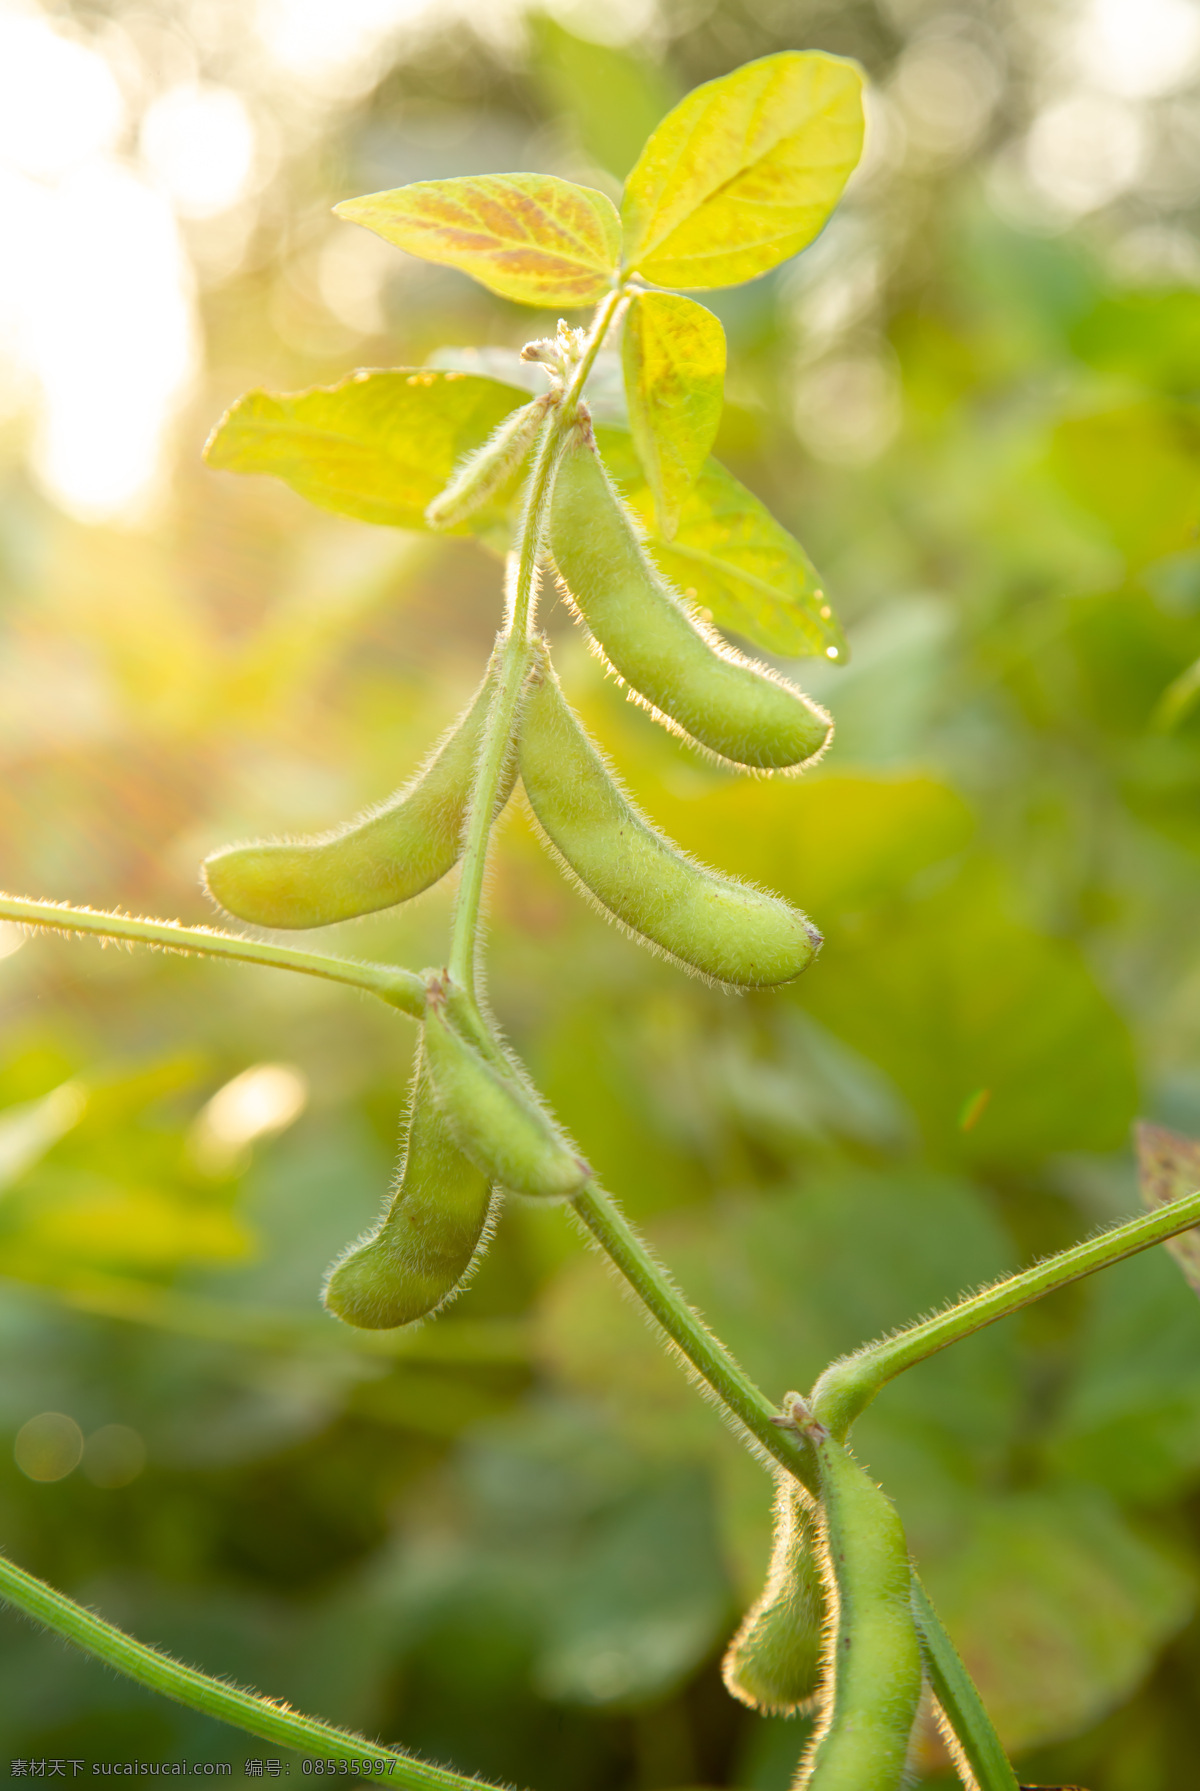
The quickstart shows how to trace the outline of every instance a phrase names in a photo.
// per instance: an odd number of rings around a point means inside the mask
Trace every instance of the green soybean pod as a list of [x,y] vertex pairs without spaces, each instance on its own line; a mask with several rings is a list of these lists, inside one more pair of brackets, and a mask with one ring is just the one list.
[[805,1708],[817,1690],[820,1653],[822,1586],[816,1559],[817,1547],[816,1525],[807,1497],[790,1476],[780,1474],[775,1504],[773,1548],[766,1585],[725,1652],[722,1668],[724,1683],[732,1695],[751,1707],[772,1714],[792,1714]]
[[648,559],[629,514],[607,476],[586,424],[573,429],[558,463],[551,505],[550,546],[560,579],[607,663],[652,710],[716,756],[741,766],[765,770],[801,767],[815,759],[831,737],[832,723],[826,711],[773,671],[738,654],[693,615]]
[[459,1151],[437,1109],[425,1070],[420,1063],[413,1083],[404,1156],[393,1198],[383,1219],[371,1235],[354,1243],[332,1266],[322,1295],[327,1309],[342,1321],[362,1329],[386,1329],[406,1325],[439,1310],[459,1292],[484,1251],[495,1206],[491,1181]]
[[520,774],[531,808],[546,837],[568,871],[597,902],[628,931],[690,969],[724,984],[740,987],[769,986],[793,980],[811,961],[822,942],[820,933],[798,909],[757,887],[703,868],[652,827],[621,790],[609,768],[568,707],[552,668],[544,658],[525,700],[518,750]]
[[[475,764],[495,680],[491,670],[470,705],[409,783],[387,801],[341,828],[309,839],[265,841],[227,847],[207,858],[202,869],[208,891],[226,912],[258,926],[286,929],[320,927],[400,904],[441,879],[458,860]],[[508,767],[498,802],[506,802],[515,780],[515,764]]]
[[795,1779],[795,1791],[899,1791],[905,1780],[908,1748],[922,1687],[922,1663],[910,1598],[911,1570],[903,1529],[894,1506],[843,1446],[819,1426],[805,1424],[817,1457],[821,1497],[821,1546],[831,1613],[826,1635],[822,1720]]
[[557,402],[557,394],[545,394],[514,411],[499,424],[485,443],[462,462],[445,488],[427,506],[425,516],[430,528],[443,529],[454,527],[482,507],[508,480],[528,455],[552,403]]
[[506,1189],[532,1195],[559,1197],[572,1195],[590,1177],[590,1169],[514,1074],[507,1074],[486,1060],[458,1031],[445,1009],[445,983],[430,983],[424,1034],[426,1061],[432,1088],[439,1110],[460,1150],[480,1172]]

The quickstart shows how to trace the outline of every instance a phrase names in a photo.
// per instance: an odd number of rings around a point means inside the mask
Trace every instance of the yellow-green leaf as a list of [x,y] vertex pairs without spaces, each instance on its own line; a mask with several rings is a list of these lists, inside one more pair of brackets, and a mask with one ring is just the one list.
[[[411,529],[425,529],[424,507],[445,486],[456,463],[482,443],[504,416],[528,400],[528,394],[493,380],[452,370],[396,369],[358,372],[334,386],[285,395],[253,391],[240,398],[218,423],[205,448],[208,465],[233,472],[273,474],[319,507],[370,522]],[[503,518],[502,508],[491,503],[453,533],[485,532]]]
[[680,505],[676,534],[668,541],[653,532],[653,498],[628,434],[610,427],[597,432],[604,459],[627,500],[651,530],[646,544],[655,562],[699,609],[708,611],[716,625],[780,656],[822,655],[842,661],[847,657],[846,643],[818,573],[802,546],[739,481],[711,456]]
[[626,184],[622,210],[625,268],[659,285],[694,289],[734,284],[760,275],[805,247],[825,224],[862,152],[863,120],[860,71],[855,63],[819,52],[785,52],[759,59],[692,91],[653,133]]
[[416,257],[462,270],[500,296],[538,307],[584,307],[597,301],[610,286],[619,259],[620,225],[614,206],[603,193],[548,175],[518,173],[428,181],[341,202],[335,209],[340,217],[360,224]]
[[650,292],[635,296],[626,314],[623,338],[623,365],[631,431],[653,498],[659,534],[668,541],[676,532],[681,505],[703,467],[714,442],[722,410],[726,352],[724,331],[718,319],[704,307],[680,295]]

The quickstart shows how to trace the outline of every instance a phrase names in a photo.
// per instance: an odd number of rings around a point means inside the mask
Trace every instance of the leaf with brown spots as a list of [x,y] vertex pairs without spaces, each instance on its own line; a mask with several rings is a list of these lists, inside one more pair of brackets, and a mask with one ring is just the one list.
[[[1174,1131],[1148,1122],[1139,1122],[1136,1131],[1140,1191],[1143,1204],[1150,1209],[1165,1205],[1200,1189],[1200,1143]],[[1190,1286],[1200,1295],[1200,1228],[1194,1228],[1166,1242],[1166,1248],[1174,1256]]]
[[423,182],[342,202],[334,208],[340,217],[365,226],[393,244],[422,259],[461,270],[498,295],[532,306],[574,308],[595,304],[611,285],[619,259],[620,223],[612,202],[602,193],[549,175],[514,173]]

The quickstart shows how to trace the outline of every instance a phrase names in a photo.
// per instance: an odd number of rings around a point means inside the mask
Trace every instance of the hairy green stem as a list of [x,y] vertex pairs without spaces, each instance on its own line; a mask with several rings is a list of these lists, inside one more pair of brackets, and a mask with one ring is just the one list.
[[474,999],[476,994],[476,947],[489,842],[500,784],[530,663],[530,637],[536,610],[536,579],[555,467],[565,432],[572,421],[587,378],[624,292],[615,288],[599,306],[587,343],[558,405],[549,411],[539,439],[527,487],[515,551],[516,567],[500,653],[500,672],[475,770],[453,926],[449,962],[451,975]]
[[389,1763],[388,1783],[413,1791],[476,1791],[483,1782],[428,1763],[291,1710],[288,1706],[211,1677],[137,1641],[0,1555],[0,1598],[136,1682],[177,1702],[276,1745],[329,1759],[362,1762],[383,1759]]
[[[523,603],[520,596],[525,559],[524,551],[519,566],[508,630],[502,645],[499,681],[489,709],[473,787],[452,936],[449,963],[451,975],[474,998],[476,987],[476,945],[488,848],[497,798],[530,660],[526,619],[532,582],[532,563]],[[536,474],[544,458],[540,453]],[[543,449],[550,436],[543,436]]]
[[572,1204],[583,1224],[627,1281],[639,1299],[725,1409],[764,1451],[811,1491],[815,1491],[815,1462],[806,1440],[778,1424],[779,1412],[687,1303],[666,1272],[653,1259],[613,1201],[592,1181],[574,1196]]
[[[812,1452],[805,1438],[778,1424],[778,1413],[721,1342],[715,1338],[646,1249],[610,1198],[594,1183],[588,1183],[572,1202],[580,1219],[644,1305],[719,1402],[761,1448],[816,1496],[817,1478]],[[981,1791],[1015,1791],[1017,1781],[980,1698],[914,1571],[912,1598],[926,1672],[950,1730]]]
[[934,1609],[915,1570],[911,1577],[912,1609],[918,1633],[925,1673],[964,1764],[975,1780],[979,1791],[1019,1791],[1018,1782],[977,1690]]
[[200,955],[295,971],[368,991],[391,1005],[419,1019],[424,1014],[425,990],[421,978],[400,967],[345,960],[253,940],[206,927],[188,928],[175,922],[150,920],[54,903],[37,902],[0,894],[0,918],[33,929],[44,929],[143,946],[189,955]]
[[1118,1225],[962,1301],[939,1314],[831,1364],[818,1379],[810,1400],[815,1416],[840,1438],[882,1386],[900,1373],[975,1332],[1051,1292],[1184,1232],[1200,1222],[1200,1192],[1196,1192],[1130,1221]]

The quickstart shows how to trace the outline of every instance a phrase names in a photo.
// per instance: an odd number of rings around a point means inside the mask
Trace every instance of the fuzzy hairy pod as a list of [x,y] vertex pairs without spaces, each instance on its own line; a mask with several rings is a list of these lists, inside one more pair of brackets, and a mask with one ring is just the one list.
[[711,753],[738,765],[761,770],[800,768],[820,754],[831,736],[832,722],[826,711],[773,671],[740,655],[694,617],[646,556],[631,517],[606,474],[586,426],[573,429],[558,464],[551,506],[550,545],[557,569],[571,600],[609,665],[650,707]]
[[557,395],[546,394],[517,409],[501,422],[486,441],[462,462],[445,488],[428,505],[425,512],[426,521],[432,529],[448,529],[456,526],[478,510],[509,480],[530,452],[551,404],[557,401]]
[[525,701],[519,745],[519,764],[523,785],[537,821],[568,869],[607,912],[642,941],[660,949],[685,966],[724,984],[741,987],[776,985],[794,979],[814,957],[822,937],[799,909],[753,886],[703,868],[652,827],[621,790],[607,764],[569,708],[549,662],[544,660]]
[[807,1498],[789,1475],[779,1475],[774,1512],[774,1540],[767,1580],[762,1594],[748,1612],[723,1657],[722,1676],[729,1693],[749,1706],[771,1714],[792,1714],[804,1709],[817,1691],[820,1654],[822,1586],[816,1559],[817,1541],[816,1524]]
[[[404,903],[445,876],[458,860],[476,758],[480,747],[495,679],[490,670],[474,699],[413,779],[389,800],[338,830],[306,840],[271,840],[227,847],[210,856],[202,867],[207,890],[224,910],[240,919],[264,927],[286,929],[319,927]],[[515,780],[515,764],[507,768],[497,808],[507,800]]]
[[458,1031],[446,1010],[444,983],[430,982],[424,1041],[429,1077],[436,1103],[459,1149],[481,1173],[508,1190],[536,1196],[563,1197],[572,1195],[590,1177],[590,1169],[514,1074],[507,1074],[488,1061]]
[[820,1539],[824,1572],[831,1610],[825,1641],[822,1721],[799,1769],[793,1791],[899,1791],[905,1780],[908,1748],[922,1686],[922,1663],[911,1603],[911,1570],[905,1537],[896,1508],[844,1447],[818,1426],[809,1430],[818,1462],[821,1499]]
[[322,1294],[327,1310],[346,1323],[365,1329],[386,1329],[406,1325],[437,1311],[458,1293],[484,1250],[494,1205],[492,1183],[456,1146],[436,1107],[423,1065],[419,1065],[413,1084],[404,1159],[391,1205],[374,1233],[351,1247],[332,1267]]

